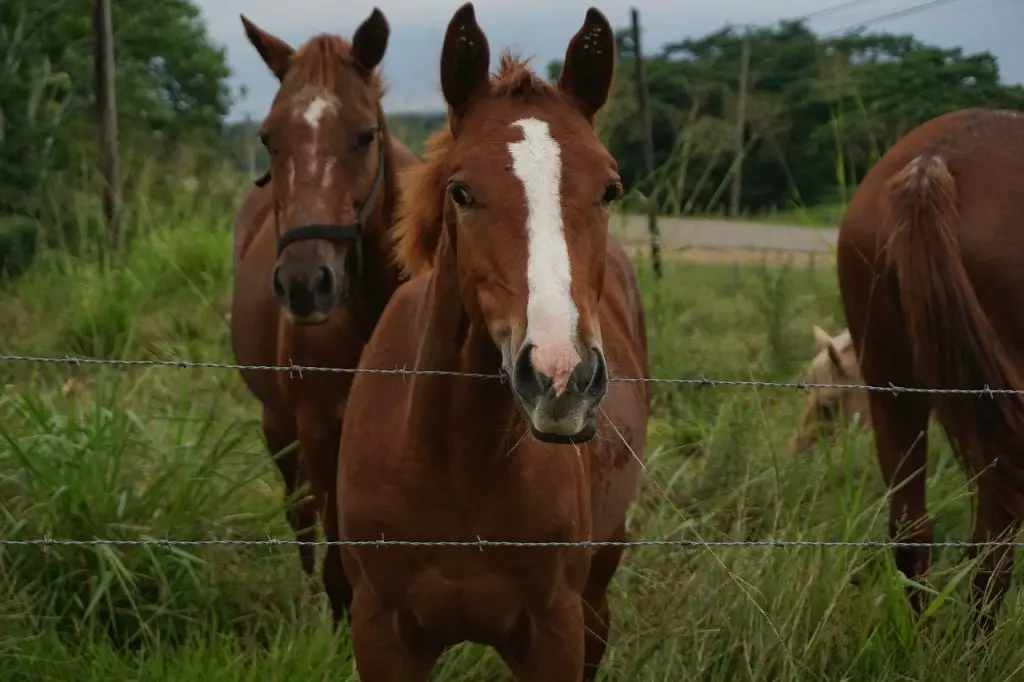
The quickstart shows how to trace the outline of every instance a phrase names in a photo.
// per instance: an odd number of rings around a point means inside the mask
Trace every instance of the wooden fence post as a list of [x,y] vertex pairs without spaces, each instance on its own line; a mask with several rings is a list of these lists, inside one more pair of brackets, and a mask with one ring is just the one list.
[[114,252],[121,246],[121,190],[119,174],[118,136],[111,0],[92,0],[92,21],[95,91],[98,120],[98,139],[104,185],[103,207],[107,223],[109,245]]
[[[643,147],[647,176],[651,178],[654,172],[653,127],[649,106],[641,44],[639,14],[635,7],[631,9],[632,38],[636,71],[636,94],[644,129],[643,137],[644,141]],[[662,270],[660,236],[657,221],[657,208],[651,195],[647,200],[648,228],[650,239],[652,266],[656,279],[662,279]]]

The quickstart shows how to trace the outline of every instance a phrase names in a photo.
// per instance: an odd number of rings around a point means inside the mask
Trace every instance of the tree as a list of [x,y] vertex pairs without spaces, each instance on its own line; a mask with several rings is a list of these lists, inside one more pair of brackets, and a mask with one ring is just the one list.
[[[1024,109],[1024,88],[1001,83],[997,61],[990,53],[965,54],[959,49],[940,49],[906,35],[852,33],[824,40],[811,32],[802,21],[789,21],[751,31],[751,71],[749,79],[742,203],[748,211],[843,201],[879,156],[911,128],[942,113],[971,106]],[[732,127],[735,120],[743,34],[730,26],[702,37],[665,45],[659,53],[648,56],[646,66],[657,170],[652,178],[645,177],[641,135],[635,101],[633,53],[627,33],[619,30],[619,64],[611,99],[598,121],[599,133],[617,159],[627,186],[653,196],[666,212],[714,211],[724,199],[733,157]],[[549,75],[556,78],[561,66],[557,61],[549,65]]]
[[[0,5],[0,249],[0,273],[21,267],[39,236],[39,225],[61,179],[96,165],[92,59],[91,15],[89,2],[40,2],[36,0],[4,0]],[[118,111],[123,148],[139,150],[151,156],[176,145],[199,142],[201,149],[216,152],[233,94],[227,84],[229,73],[224,50],[210,41],[198,10],[189,0],[119,0],[113,4]]]

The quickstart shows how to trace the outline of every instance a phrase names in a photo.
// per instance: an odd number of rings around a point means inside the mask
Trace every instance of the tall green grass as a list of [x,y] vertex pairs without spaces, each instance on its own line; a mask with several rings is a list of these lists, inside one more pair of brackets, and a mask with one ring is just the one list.
[[[920,624],[909,619],[902,596],[903,582],[886,552],[863,549],[642,548],[629,552],[613,586],[614,627],[602,680],[1013,680],[1024,665],[1024,622],[1019,598],[1012,592],[993,640],[984,650],[967,638],[967,593],[960,553],[941,549],[929,587],[942,598]],[[259,437],[257,407],[234,372],[166,368],[130,369],[0,364],[0,539],[75,538],[266,539],[291,537],[281,510],[281,485]],[[333,635],[324,599],[301,571],[293,547],[53,546],[0,546],[0,680],[355,680],[346,627]],[[658,385],[641,494],[628,520],[634,538],[884,540],[889,512],[867,434],[846,433],[835,446],[797,457],[788,449],[805,396],[793,390]],[[134,237],[123,253],[108,258],[86,251],[48,251],[0,295],[5,328],[0,350],[44,355],[84,354],[106,357],[174,357],[231,362],[225,318],[229,305],[232,202],[199,201],[183,196],[132,213]],[[815,351],[810,327],[842,328],[834,272],[746,268],[736,282],[730,269],[669,263],[661,283],[638,263],[647,303],[652,369],[660,377],[797,379]],[[966,485],[948,448],[938,435],[932,440],[929,494],[940,540],[964,538],[969,530],[970,508]],[[461,646],[447,653],[435,679],[488,682],[505,678],[495,656],[475,646]]]

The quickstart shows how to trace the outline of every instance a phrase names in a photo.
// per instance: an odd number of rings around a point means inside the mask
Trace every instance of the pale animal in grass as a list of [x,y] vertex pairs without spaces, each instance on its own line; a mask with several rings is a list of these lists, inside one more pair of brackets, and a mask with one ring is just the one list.
[[852,424],[865,427],[870,425],[870,414],[867,391],[847,388],[852,385],[864,385],[849,331],[845,329],[834,337],[816,324],[813,328],[814,339],[819,351],[811,363],[806,378],[807,383],[817,385],[808,391],[807,403],[798,426],[795,447],[797,452],[803,452],[819,443],[824,434],[833,440],[840,428]]

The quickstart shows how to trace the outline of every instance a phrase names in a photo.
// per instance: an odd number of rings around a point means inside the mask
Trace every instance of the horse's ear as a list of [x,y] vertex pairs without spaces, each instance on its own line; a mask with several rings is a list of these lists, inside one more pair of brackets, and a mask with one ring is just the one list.
[[831,344],[832,338],[828,333],[816,324],[813,328],[814,339],[820,350],[826,350]]
[[352,41],[352,55],[355,61],[368,71],[372,71],[382,60],[387,48],[390,32],[390,27],[383,13],[375,6],[369,17],[357,28]]
[[248,39],[255,48],[267,66],[279,81],[283,80],[290,63],[290,59],[294,52],[293,48],[281,39],[268,33],[249,20],[244,15],[240,15],[241,20]]
[[444,40],[441,58],[441,81],[442,91],[451,113],[452,123],[456,124],[466,113],[473,97],[489,86],[489,45],[485,36],[475,17],[475,12],[472,2],[467,2],[456,11],[448,26]]
[[837,348],[833,338],[819,326],[815,325],[813,329],[814,333],[815,341],[821,351],[825,351],[829,360],[833,367],[841,376],[845,376],[845,372],[843,368],[840,351]]
[[827,348],[827,352],[829,359],[835,370],[840,376],[845,377],[847,374],[843,366],[841,356],[839,351],[833,342],[830,341]]
[[606,17],[598,9],[591,7],[587,12],[583,25],[570,42],[566,52],[563,68],[558,80],[558,87],[573,99],[584,115],[591,121],[607,101],[613,81],[616,58],[616,45],[613,31]]

